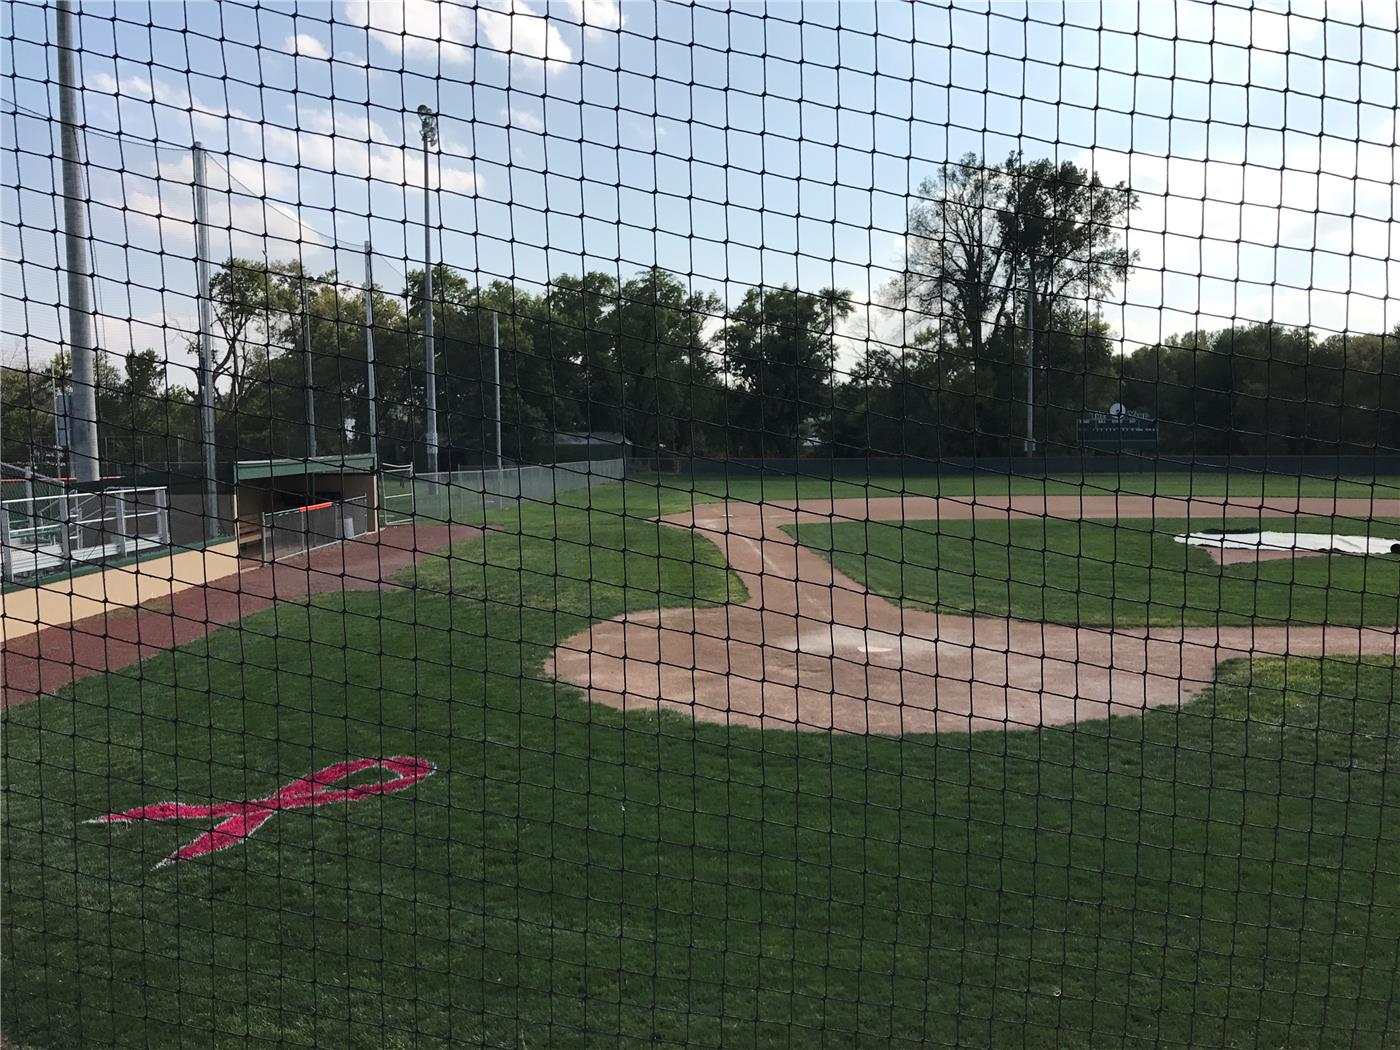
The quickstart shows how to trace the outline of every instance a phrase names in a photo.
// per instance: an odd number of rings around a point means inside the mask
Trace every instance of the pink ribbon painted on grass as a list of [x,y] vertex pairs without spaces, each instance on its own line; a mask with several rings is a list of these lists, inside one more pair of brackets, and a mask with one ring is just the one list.
[[[355,801],[406,790],[437,771],[432,763],[409,755],[387,758],[361,758],[329,766],[307,777],[291,782],[266,798],[206,805],[196,805],[177,802],[162,802],[95,818],[87,823],[122,824],[151,821],[222,818],[213,828],[165,858],[157,867],[210,854],[240,844],[270,820],[279,811]],[[358,773],[376,768],[395,774],[391,779],[343,788],[331,786]]]

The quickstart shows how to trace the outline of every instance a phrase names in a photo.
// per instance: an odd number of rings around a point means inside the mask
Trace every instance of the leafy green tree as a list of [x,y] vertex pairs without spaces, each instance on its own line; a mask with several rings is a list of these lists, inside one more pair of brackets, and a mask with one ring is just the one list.
[[693,450],[696,442],[695,423],[697,407],[718,384],[718,367],[708,347],[704,326],[722,310],[717,295],[690,292],[674,275],[654,267],[637,275],[620,286],[617,308],[615,366],[617,372],[623,434],[642,450]]
[[1130,214],[1137,206],[1137,198],[1124,183],[1106,186],[1097,174],[1068,161],[1058,163],[1047,159],[1026,160],[1015,152],[1001,165],[998,185],[1003,192],[996,214],[997,237],[1009,278],[1022,288],[1027,274],[1032,278],[1038,316],[1050,317],[1052,311],[1101,300],[1126,279],[1139,254],[1126,248],[1122,240]]
[[1004,324],[1012,293],[1007,245],[1002,242],[1000,216],[1007,201],[1008,181],[1004,170],[969,153],[956,162],[943,163],[934,176],[923,180],[918,189],[916,203],[910,208],[905,272],[896,279],[891,289],[894,304],[912,311],[914,327],[922,330],[936,326],[943,341],[965,349],[972,362],[981,362],[987,335]]
[[54,369],[61,385],[70,373],[66,355],[59,354],[48,364],[31,363],[27,360],[0,368],[0,449],[0,457],[4,462],[24,466],[33,463],[54,471],[60,469],[54,449]]
[[170,385],[164,360],[153,348],[142,351],[131,351],[126,357],[124,371],[119,373],[105,354],[99,355],[97,398],[100,446],[106,469],[122,469],[123,465],[173,463],[197,458],[198,429],[193,397],[188,390]]
[[962,452],[946,450],[941,443],[950,400],[956,400],[951,377],[942,371],[952,357],[931,353],[917,344],[907,348],[872,347],[865,352],[836,392],[837,409],[832,435],[832,450],[838,456],[913,456],[931,458]]
[[623,431],[623,379],[617,363],[618,281],[610,275],[594,271],[578,277],[563,275],[553,279],[545,296],[543,323],[537,338],[557,362],[566,362],[577,370],[578,380],[571,391],[575,401],[574,414],[583,430],[594,433]]
[[739,448],[766,456],[798,456],[808,441],[817,438],[834,413],[833,377],[836,355],[836,327],[852,310],[848,292],[828,288],[817,294],[805,293],[785,285],[778,288],[753,287],[726,317],[722,335],[725,371],[736,381],[744,396],[742,406],[730,421],[745,420],[733,433]]
[[[1094,324],[1083,319],[1090,300],[1102,298],[1127,276],[1136,257],[1121,240],[1136,199],[1125,184],[1105,185],[1098,175],[1069,162],[1027,161],[1018,153],[995,165],[970,154],[943,166],[920,186],[919,199],[910,210],[906,270],[891,286],[890,302],[910,312],[922,348],[952,360],[934,369],[948,391],[958,391],[959,412],[941,415],[945,427],[965,429],[966,437],[949,434],[942,447],[963,447],[967,454],[999,454],[1018,448],[1023,429],[1030,337],[1023,314],[1027,294],[1034,296],[1037,416],[1050,428],[1039,433],[1056,441],[1064,434],[1066,414],[1100,406],[1089,400],[1072,405],[1062,400],[1073,393],[1066,377],[1091,374],[1085,348],[1098,355],[1099,340]],[[1082,398],[1101,397],[1100,384],[1079,383]]]
[[1309,330],[1289,326],[1260,324],[1231,326],[1221,330],[1189,332],[1138,350],[1121,362],[1123,402],[1158,417],[1162,451],[1181,455],[1340,454],[1393,453],[1400,443],[1400,333],[1387,334],[1335,334],[1320,342]]

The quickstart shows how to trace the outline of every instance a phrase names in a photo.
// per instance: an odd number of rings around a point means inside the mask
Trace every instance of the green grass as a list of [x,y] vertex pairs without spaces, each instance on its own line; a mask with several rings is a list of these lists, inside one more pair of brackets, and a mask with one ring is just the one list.
[[[1299,660],[1230,664],[1218,689],[1187,708],[1048,731],[885,739],[739,730],[593,707],[540,672],[555,639],[623,610],[737,597],[737,583],[708,544],[631,519],[671,507],[631,485],[595,494],[596,506],[527,509],[516,533],[492,534],[418,568],[412,589],[280,605],[186,648],[6,712],[3,1021],[7,1037],[33,1047],[494,1047],[1287,1046],[1392,1046],[1400,1017],[1394,993],[1400,914],[1400,743],[1390,724],[1400,678],[1394,663]],[[405,753],[435,761],[440,771],[405,794],[281,814],[244,846],[158,871],[154,863],[202,829],[194,823],[105,828],[83,820],[148,801],[252,798],[345,756]]]
[[[785,530],[874,591],[912,606],[1073,625],[1157,625],[1276,624],[1393,625],[1400,621],[1400,556],[1323,556],[1219,565],[1205,550],[1177,543],[1174,538],[1192,528],[1260,529],[1260,517],[1245,519],[1136,519],[1068,521],[1055,519],[812,523]],[[1300,517],[1265,521],[1263,526],[1302,532],[1343,532],[1400,536],[1400,522]]]
[[734,468],[728,476],[700,477],[657,475],[637,478],[638,482],[669,491],[694,493],[697,502],[731,499],[743,501],[879,497],[905,495],[938,496],[997,495],[1106,495],[1119,494],[1214,497],[1226,495],[1244,499],[1261,496],[1384,499],[1400,499],[1400,477],[1330,479],[1276,474],[1242,473],[1143,473],[1067,475],[1032,477],[999,473],[951,474],[945,476],[800,478],[789,475],[754,476],[753,471]]

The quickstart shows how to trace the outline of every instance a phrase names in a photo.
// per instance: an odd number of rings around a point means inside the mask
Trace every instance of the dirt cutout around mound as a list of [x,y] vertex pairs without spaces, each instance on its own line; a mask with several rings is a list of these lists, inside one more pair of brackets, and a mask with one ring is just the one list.
[[282,601],[297,600],[315,594],[378,590],[393,586],[392,575],[451,544],[480,535],[480,526],[445,525],[399,525],[274,564],[258,562],[235,574],[133,608],[101,614],[64,625],[51,626],[7,642],[0,650],[0,706],[10,706],[55,691],[76,680],[127,668],[158,653],[186,643]]
[[558,644],[545,670],[585,690],[592,701],[627,710],[674,710],[723,724],[884,735],[1060,725],[1184,703],[1211,684],[1219,661],[1245,656],[1398,654],[1400,634],[1396,629],[1274,625],[1232,627],[1079,628],[1002,618],[942,614],[903,608],[837,571],[821,556],[800,546],[782,526],[843,520],[1064,519],[1333,516],[1400,516],[1400,500],[1266,499],[1250,501],[1100,496],[1012,497],[845,499],[702,505],[660,521],[696,531],[716,544],[748,589],[749,601],[715,608],[674,608],[629,614],[601,623]]

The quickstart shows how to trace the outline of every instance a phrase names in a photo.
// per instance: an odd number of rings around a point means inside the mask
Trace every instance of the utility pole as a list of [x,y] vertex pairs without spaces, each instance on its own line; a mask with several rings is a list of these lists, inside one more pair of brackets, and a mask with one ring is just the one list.
[[314,379],[311,351],[311,328],[306,287],[306,275],[304,270],[300,276],[302,326],[305,420],[306,430],[306,455],[308,459],[315,458],[318,452],[315,416]]
[[369,451],[378,465],[378,437],[373,305],[372,251],[370,242],[366,240],[364,244],[365,266],[364,299],[366,332]]
[[420,105],[417,112],[420,118],[424,152],[424,321],[425,343],[425,399],[426,403],[425,440],[428,472],[437,473],[439,460],[435,365],[431,244],[429,168],[430,148],[438,142],[438,116],[425,105]]
[[1035,352],[1036,348],[1035,327],[1035,276],[1033,260],[1028,265],[1027,320],[1027,388],[1026,427],[1024,445],[1025,456],[1033,456],[1036,451],[1035,424]]
[[503,466],[502,449],[501,388],[500,359],[499,314],[493,310],[491,314],[494,367],[493,371],[494,383],[494,402],[495,460],[497,472],[501,472]]
[[95,349],[91,295],[92,274],[87,252],[87,219],[78,138],[79,116],[77,55],[74,49],[74,8],[72,0],[56,0],[59,51],[60,105],[60,130],[63,180],[68,299],[69,337],[72,374],[70,452],[72,471],[79,481],[93,482],[100,476],[95,395]]
[[218,517],[216,468],[211,283],[209,268],[208,217],[205,150],[197,141],[192,148],[193,162],[196,250],[196,273],[198,285],[199,367],[200,426],[204,477],[204,534],[207,541],[218,535]]

